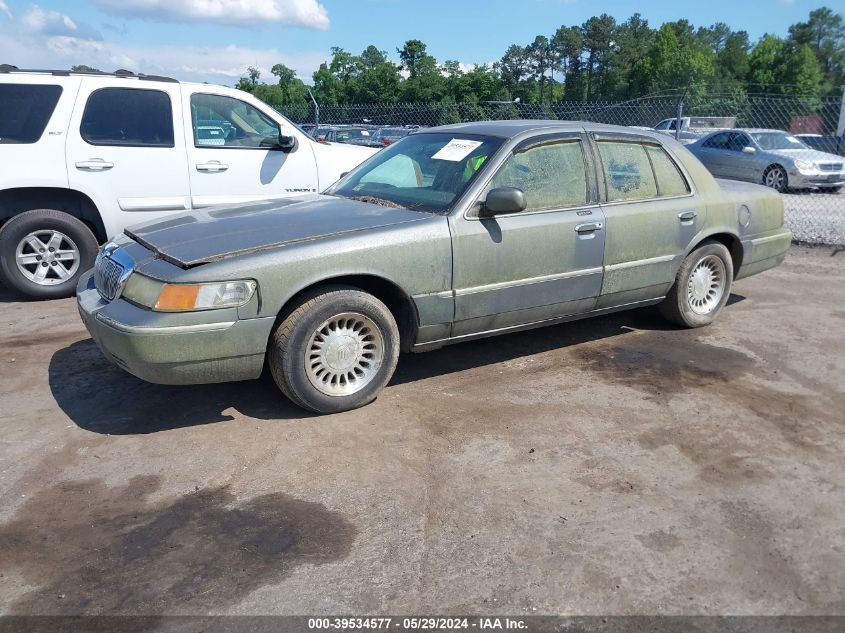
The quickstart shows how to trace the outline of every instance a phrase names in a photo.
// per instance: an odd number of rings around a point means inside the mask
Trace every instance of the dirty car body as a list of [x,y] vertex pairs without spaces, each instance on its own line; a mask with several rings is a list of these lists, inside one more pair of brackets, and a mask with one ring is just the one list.
[[399,351],[422,351],[461,341],[659,303],[669,318],[685,326],[706,325],[724,304],[732,281],[779,265],[792,239],[784,227],[781,196],[766,187],[716,179],[680,144],[662,134],[579,122],[508,121],[461,124],[427,129],[391,145],[341,179],[324,194],[244,206],[197,211],[133,228],[101,250],[95,269],[83,277],[78,286],[79,311],[90,333],[108,358],[134,375],[156,383],[188,384],[257,378],[267,362],[282,391],[298,404],[318,412],[338,411],[369,403],[390,378]]

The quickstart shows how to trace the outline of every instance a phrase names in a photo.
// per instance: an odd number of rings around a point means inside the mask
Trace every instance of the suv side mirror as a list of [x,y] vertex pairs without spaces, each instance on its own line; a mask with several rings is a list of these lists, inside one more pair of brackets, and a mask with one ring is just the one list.
[[286,153],[291,153],[297,149],[298,144],[295,136],[291,135],[289,136],[285,135],[280,129],[278,140],[278,148]]
[[741,151],[746,154],[752,154],[756,153],[756,148],[755,148],[751,146],[744,146]]
[[488,217],[499,214],[504,214],[517,213],[523,211],[527,206],[526,198],[524,192],[520,189],[513,187],[500,187],[489,191],[482,205],[480,215],[484,217]]

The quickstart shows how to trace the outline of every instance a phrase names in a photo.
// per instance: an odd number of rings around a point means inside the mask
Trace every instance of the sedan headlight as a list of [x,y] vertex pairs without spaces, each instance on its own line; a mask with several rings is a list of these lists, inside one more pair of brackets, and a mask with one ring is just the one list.
[[808,171],[816,169],[816,167],[814,163],[810,161],[807,161],[799,159],[795,159],[794,163],[796,167],[800,170]]
[[135,272],[128,280],[123,291],[123,297],[135,303],[154,310],[168,312],[193,311],[235,307],[239,307],[247,303],[255,292],[257,285],[254,280],[244,280],[191,284],[172,284],[162,282]]
[[162,289],[154,306],[154,310],[165,311],[180,311],[203,310],[243,306],[251,299],[256,287],[256,282],[249,280],[194,284],[165,284]]

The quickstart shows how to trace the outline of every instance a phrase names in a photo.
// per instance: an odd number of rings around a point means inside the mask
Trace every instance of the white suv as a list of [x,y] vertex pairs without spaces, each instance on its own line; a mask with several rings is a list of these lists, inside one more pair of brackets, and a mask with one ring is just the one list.
[[321,191],[377,150],[364,147],[318,143],[270,107],[245,92],[220,86],[177,82],[171,79],[120,72],[113,74],[58,71],[20,71],[10,66],[0,67],[0,280],[19,291],[37,299],[71,296],[79,275],[92,266],[99,244],[131,225],[178,211]]

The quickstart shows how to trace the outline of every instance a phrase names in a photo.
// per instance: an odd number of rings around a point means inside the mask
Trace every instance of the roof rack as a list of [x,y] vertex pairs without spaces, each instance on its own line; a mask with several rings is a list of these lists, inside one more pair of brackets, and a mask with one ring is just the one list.
[[113,72],[93,71],[82,71],[39,69],[21,69],[13,65],[5,64],[0,64],[0,73],[11,74],[25,74],[29,73],[34,74],[49,74],[55,76],[102,76],[128,78],[135,78],[139,80],[178,83],[178,80],[168,77],[153,75],[149,75],[142,73],[137,73],[124,69],[119,69]]

